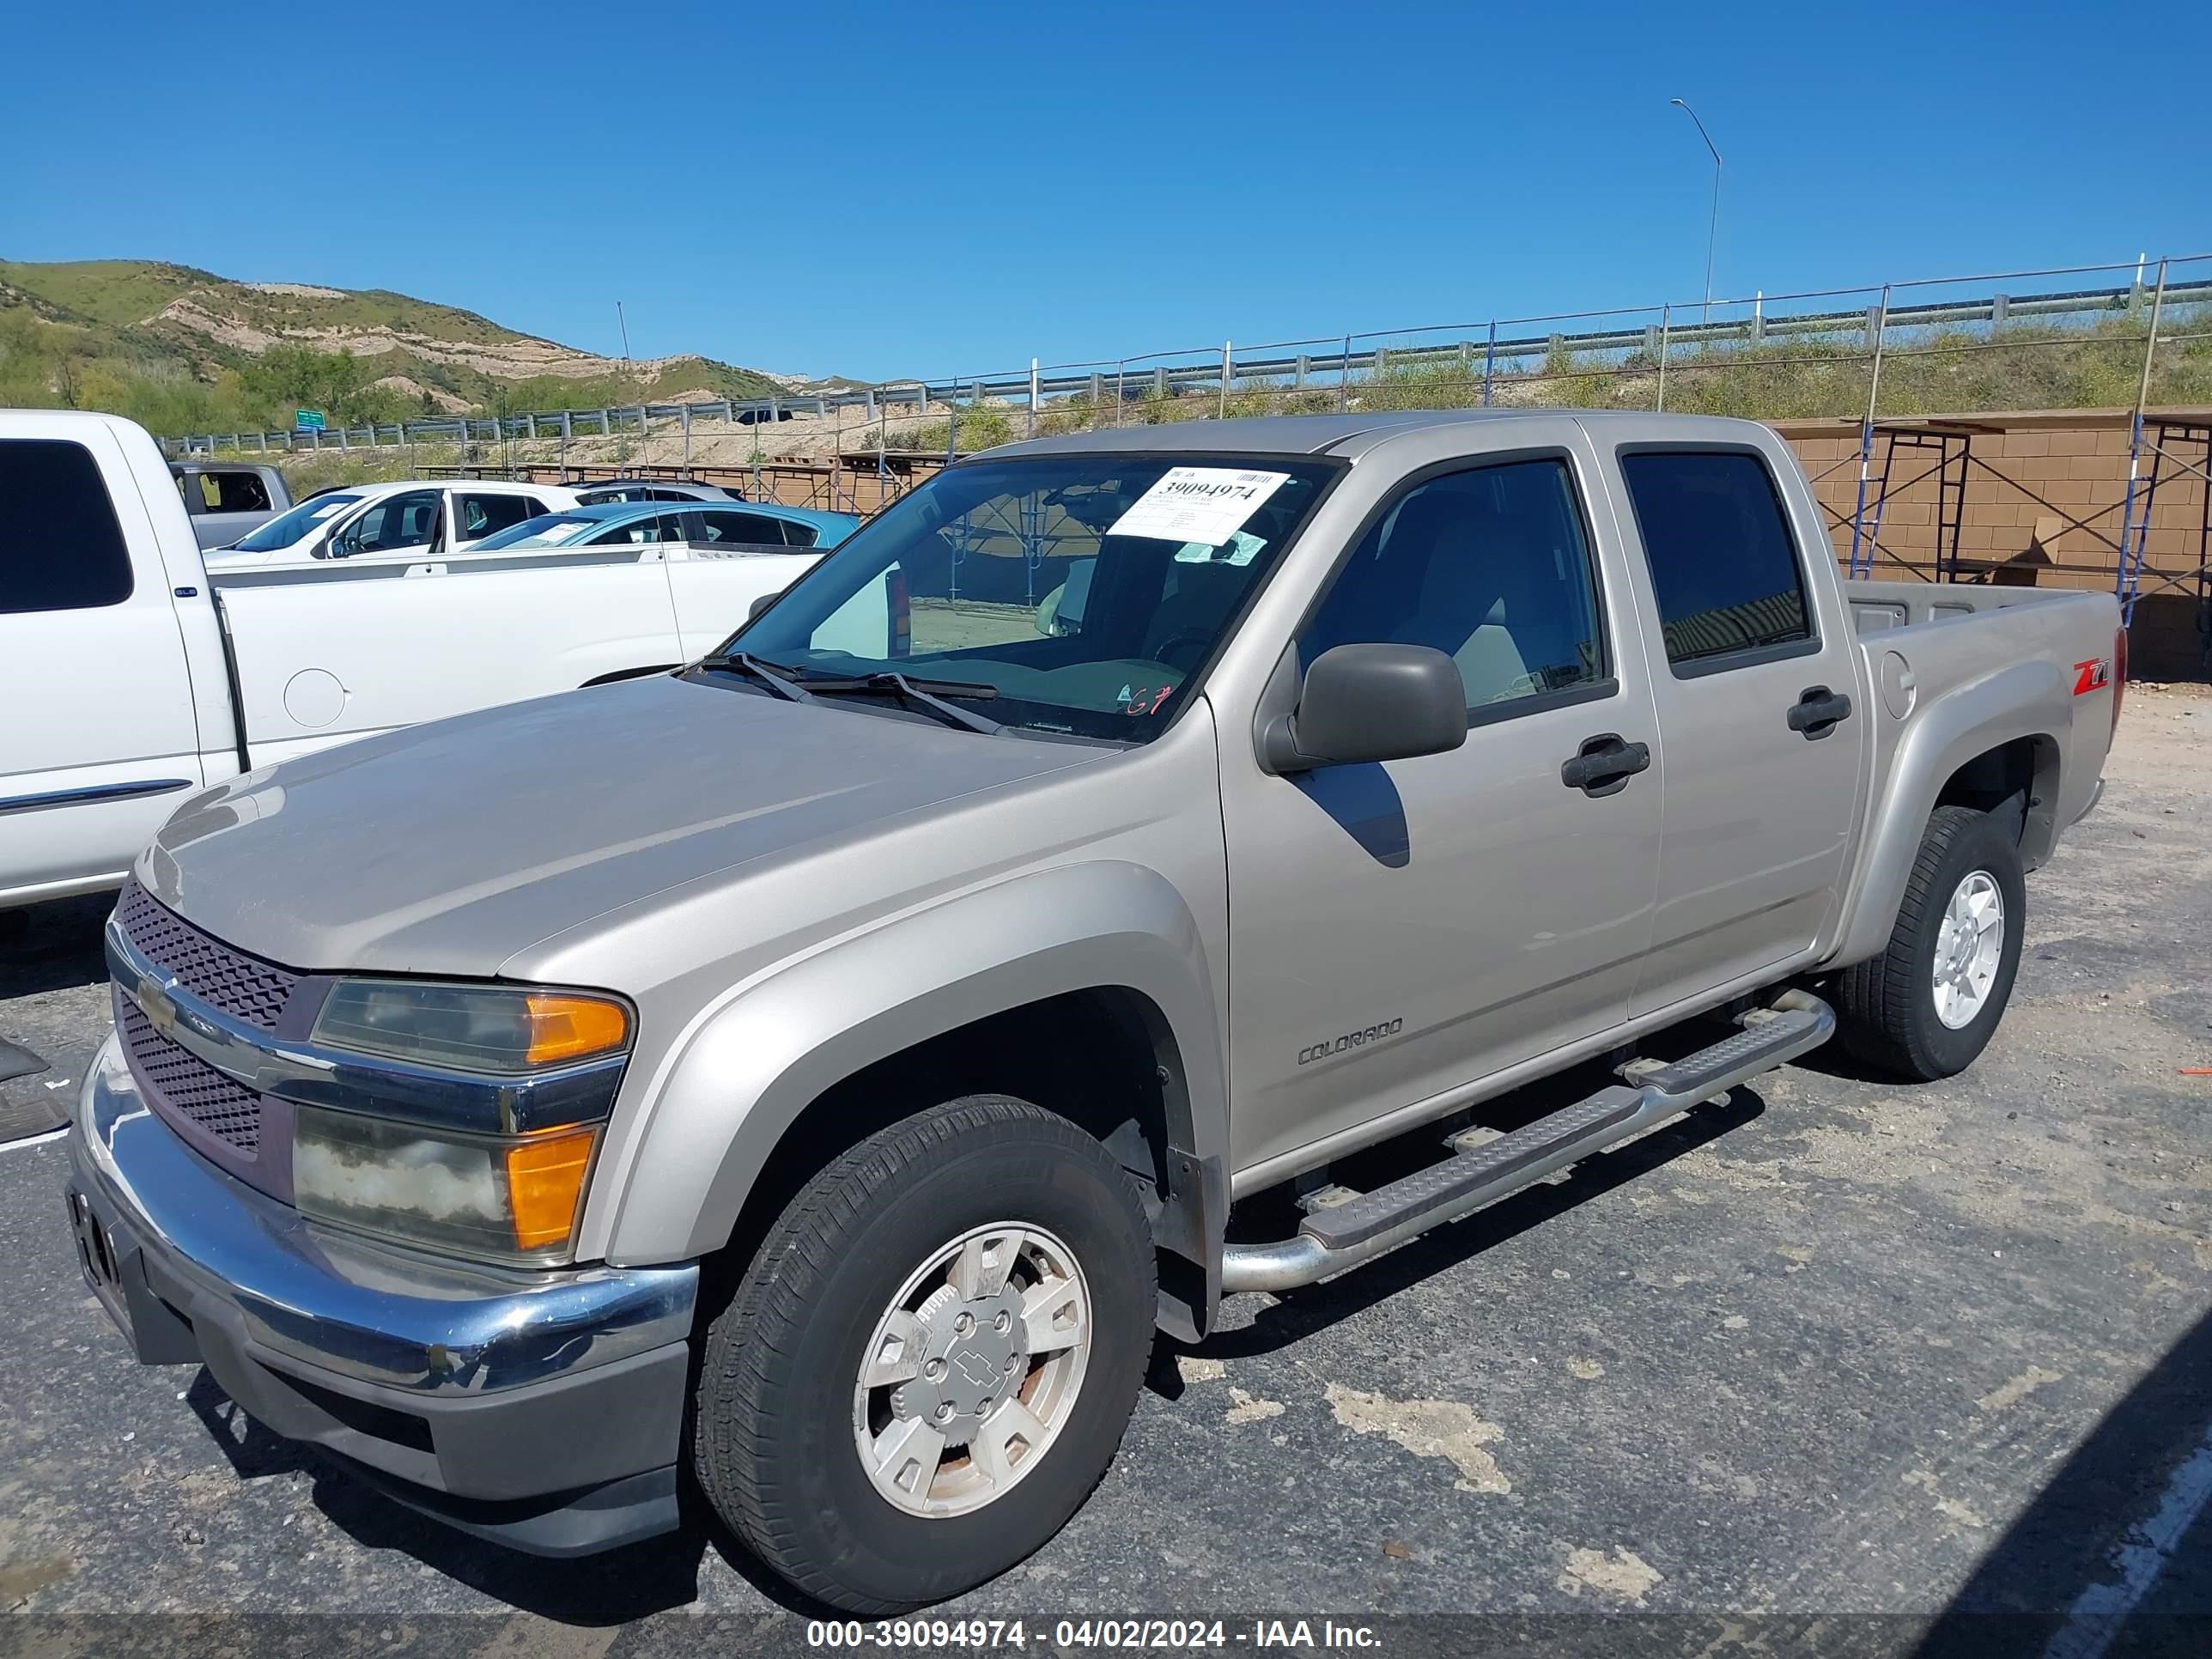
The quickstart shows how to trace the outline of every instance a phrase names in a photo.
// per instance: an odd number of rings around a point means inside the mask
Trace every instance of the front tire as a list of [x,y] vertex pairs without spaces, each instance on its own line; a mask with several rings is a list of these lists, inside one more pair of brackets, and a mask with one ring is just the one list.
[[719,1515],[763,1563],[809,1596],[855,1614],[890,1614],[955,1595],[1006,1571],[1049,1540],[1085,1500],[1115,1456],[1147,1367],[1157,1302],[1152,1238],[1131,1177],[1096,1139],[1058,1115],[1005,1096],[971,1096],[938,1106],[872,1135],[812,1177],[769,1231],[732,1301],[708,1330],[698,1384],[692,1459],[701,1487]]
[[1838,987],[1841,1036],[1847,1048],[1863,1061],[1909,1079],[1931,1081],[1957,1074],[1978,1059],[2000,1023],[2017,974],[2026,916],[2025,888],[2018,848],[1989,816],[1967,807],[1944,805],[1930,815],[1890,940],[1881,955],[1845,970]]

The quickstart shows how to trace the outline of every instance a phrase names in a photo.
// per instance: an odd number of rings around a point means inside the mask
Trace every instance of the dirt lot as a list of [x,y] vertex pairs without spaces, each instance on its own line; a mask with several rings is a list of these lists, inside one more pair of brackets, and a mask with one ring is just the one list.
[[[2063,1614],[2055,1654],[2212,1652],[2212,1077],[2186,1073],[2212,1065],[2212,703],[2199,692],[2134,688],[2103,805],[2030,885],[2030,939],[2010,1017],[1982,1062],[1949,1084],[1905,1089],[1820,1056],[1328,1285],[1231,1303],[1227,1329],[1194,1352],[1161,1348],[1121,1455],[1087,1509],[1030,1563],[945,1613],[1025,1620],[1042,1636],[1061,1614],[1395,1615],[1384,1650],[1586,1651],[1639,1632],[1646,1652],[1731,1651],[2039,1652]],[[203,1372],[136,1368],[82,1284],[59,1219],[64,1148],[51,1142],[0,1150],[0,1646],[181,1652],[218,1634],[246,1646],[308,1645],[592,1655],[794,1644],[803,1626],[723,1536],[705,1529],[578,1564],[536,1562],[459,1539],[368,1493],[333,1464],[242,1421]],[[76,1079],[107,1025],[94,901],[47,908],[0,955],[0,1032],[48,1055],[55,1070],[7,1090]],[[355,1614],[310,1638],[254,1615]]]

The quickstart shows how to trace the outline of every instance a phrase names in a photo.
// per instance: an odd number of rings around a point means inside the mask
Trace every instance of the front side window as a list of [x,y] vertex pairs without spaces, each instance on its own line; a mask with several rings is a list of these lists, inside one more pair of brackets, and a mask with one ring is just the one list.
[[1006,726],[1108,738],[1146,741],[1172,719],[1206,663],[1338,471],[1338,464],[1307,458],[1075,454],[967,461],[945,471],[854,532],[726,647],[816,679],[888,672],[990,688],[996,695],[969,706]]
[[783,522],[762,514],[709,509],[701,513],[707,542],[775,546],[786,544]]
[[1759,456],[1746,451],[1651,451],[1621,454],[1620,463],[1644,547],[1669,662],[1677,667],[1715,662],[1750,651],[1787,653],[1787,647],[1814,638],[1796,547],[1769,470]]
[[1496,706],[1600,684],[1607,676],[1590,559],[1571,474],[1563,461],[1544,459],[1492,465],[1437,477],[1411,489],[1375,523],[1348,558],[1300,643],[1302,669],[1328,648],[1354,642],[1419,644],[1444,652],[1460,670],[1471,715]]
[[343,529],[334,539],[333,551],[342,556],[398,551],[426,546],[434,538],[441,500],[438,491],[427,490],[390,495],[373,501],[353,523]]
[[126,601],[133,591],[132,568],[122,531],[95,459],[85,446],[64,440],[0,439],[0,498],[9,504],[0,518],[0,613],[27,613],[103,607]]
[[650,515],[627,519],[590,538],[592,545],[645,545],[680,539],[680,520],[674,515]]

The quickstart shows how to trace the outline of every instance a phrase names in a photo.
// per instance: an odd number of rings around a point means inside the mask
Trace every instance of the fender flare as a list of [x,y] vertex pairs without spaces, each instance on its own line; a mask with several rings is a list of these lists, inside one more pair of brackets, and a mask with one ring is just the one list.
[[738,986],[701,1015],[674,1048],[626,1142],[635,1152],[615,1192],[606,1256],[612,1262],[664,1262],[706,1255],[726,1243],[757,1176],[781,1138],[823,1092],[864,1067],[944,1032],[1056,994],[1101,988],[1127,988],[1154,1005],[1180,1054],[1182,1111],[1170,1091],[1169,1170],[1183,1164],[1205,1224],[1188,1242],[1206,1241],[1208,1278],[1217,1282],[1228,1146],[1225,1061],[1215,991],[1200,927],[1179,892],[1158,873],[1118,860],[1062,866],[967,892],[795,957]]
[[2050,745],[2050,766],[2039,769],[2022,844],[2023,858],[2031,868],[2046,857],[2057,830],[2058,757],[2072,723],[2073,702],[2068,672],[2054,663],[2025,660],[1946,693],[1921,708],[1909,725],[1889,769],[1887,788],[1870,807],[1854,899],[1826,966],[1844,966],[1871,957],[1885,947],[1893,931],[1923,833],[1944,786],[1960,767],[1990,750],[2021,738],[2039,738]]

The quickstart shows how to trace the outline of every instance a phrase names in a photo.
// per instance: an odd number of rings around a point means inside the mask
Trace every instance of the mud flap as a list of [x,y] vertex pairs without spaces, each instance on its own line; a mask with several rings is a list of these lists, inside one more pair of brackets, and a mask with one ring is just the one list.
[[1166,1160],[1169,1192],[1153,1224],[1159,1258],[1158,1327],[1179,1340],[1195,1343],[1207,1335],[1218,1312],[1222,1255],[1227,1209],[1226,1179],[1221,1158],[1201,1158],[1180,1147],[1170,1146]]

